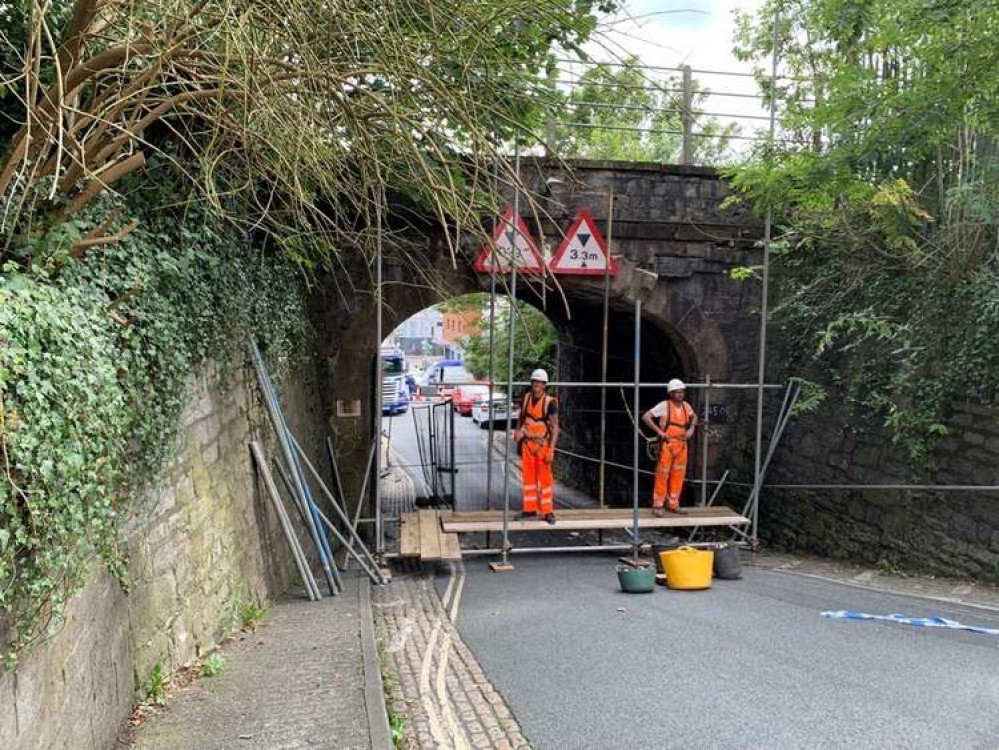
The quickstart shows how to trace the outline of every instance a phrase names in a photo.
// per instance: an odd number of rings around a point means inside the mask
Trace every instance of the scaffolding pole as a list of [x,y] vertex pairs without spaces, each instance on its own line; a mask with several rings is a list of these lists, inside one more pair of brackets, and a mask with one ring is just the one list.
[[[553,381],[547,384],[551,387],[625,388],[632,388],[634,385],[633,381],[610,382],[590,381]],[[689,390],[709,388],[717,390],[756,390],[760,387],[758,383],[685,383],[685,387]],[[665,382],[643,382],[639,384],[640,388],[666,389],[670,383]],[[764,384],[763,389],[768,390],[782,390],[786,385],[778,384]],[[513,381],[512,386],[530,386],[530,381]],[[445,383],[445,385],[462,385],[462,383]],[[506,381],[499,384],[506,387]]]
[[700,427],[701,455],[701,492],[700,505],[704,507],[707,503],[707,487],[708,457],[709,439],[708,428],[710,424],[710,395],[711,391],[710,387],[711,379],[709,373],[705,378],[708,387],[704,391],[704,418]]
[[[511,440],[509,434],[509,427],[513,412],[513,373],[514,339],[516,323],[517,243],[520,221],[520,151],[518,142],[515,153],[514,210],[511,219],[511,225],[508,229],[510,239],[511,255],[509,262],[511,270],[511,282],[509,290],[509,311],[507,370],[506,434],[504,464],[504,501],[501,562],[492,566],[494,570],[509,570],[513,568],[508,559],[509,539],[510,476],[511,468]],[[490,420],[494,414],[490,411]]]
[[[758,541],[758,491],[762,481],[762,436],[765,367],[766,361],[766,340],[768,315],[769,272],[772,231],[772,207],[768,204],[764,221],[763,260],[760,321],[758,367],[758,384],[756,410],[756,428],[754,462],[754,482],[757,492],[752,511],[750,536],[754,543]],[[775,112],[776,104],[775,85],[777,74],[778,50],[778,25],[779,15],[775,11],[773,23],[773,43],[771,67],[771,89],[769,119],[769,138],[768,143],[772,150],[775,136]]]
[[375,394],[374,444],[377,458],[374,474],[374,498],[376,525],[375,532],[375,557],[379,566],[383,565],[384,553],[384,526],[382,518],[381,495],[381,452],[383,389],[380,353],[383,335],[383,275],[382,220],[382,194],[379,193],[375,204],[376,276],[375,300],[376,305]]
[[639,533],[639,450],[640,438],[637,419],[640,412],[641,339],[641,323],[642,307],[641,298],[636,295],[635,307],[634,342],[634,380],[633,403],[636,425],[633,436],[633,467],[632,471],[633,497],[633,523],[632,542],[634,559],[638,558],[640,544]]
[[495,384],[495,308],[496,286],[496,253],[494,248],[490,253],[490,293],[489,316],[489,358],[488,393],[486,399],[487,407],[488,429],[487,469],[486,484],[486,509],[491,510],[492,478],[494,435],[495,427],[493,418],[492,401]]
[[[609,306],[610,288],[611,252],[613,233],[614,193],[613,185],[609,193],[608,208],[607,255],[604,273],[601,366],[601,381],[607,381],[609,339]],[[601,389],[600,396],[600,460],[598,480],[598,486],[599,504],[601,508],[606,507],[605,499],[606,485],[606,406],[607,394],[606,389]]]

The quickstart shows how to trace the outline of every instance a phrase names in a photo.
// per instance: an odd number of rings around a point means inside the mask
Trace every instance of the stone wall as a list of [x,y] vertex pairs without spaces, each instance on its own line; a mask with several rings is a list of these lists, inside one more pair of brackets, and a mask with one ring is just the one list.
[[[285,590],[298,574],[274,513],[257,483],[248,448],[250,439],[263,439],[269,456],[277,454],[251,371],[238,368],[223,379],[213,372],[196,377],[174,460],[156,490],[147,494],[125,531],[131,584],[127,594],[105,570],[95,568],[86,587],[68,604],[65,624],[52,638],[25,656],[17,673],[0,673],[0,746],[6,750],[109,748],[158,661],[168,675],[209,651],[222,639],[240,601],[266,602]],[[290,425],[317,466],[326,466],[323,427],[314,367],[310,362],[284,377],[281,398]],[[312,548],[302,535],[304,549]]]
[[[765,540],[782,548],[924,571],[941,575],[999,579],[999,493],[902,491],[772,490],[765,493],[761,505],[761,534]],[[846,418],[835,406],[796,420],[788,427],[767,478],[768,483],[999,485],[999,411],[967,402],[955,402],[947,424],[951,435],[939,441],[932,456],[937,468],[911,467],[893,444],[887,430],[873,421],[855,417]]]

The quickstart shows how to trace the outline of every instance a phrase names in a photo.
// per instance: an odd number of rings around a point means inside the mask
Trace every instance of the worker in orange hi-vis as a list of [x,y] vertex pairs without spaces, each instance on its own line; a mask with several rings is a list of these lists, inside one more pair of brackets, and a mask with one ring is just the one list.
[[518,425],[512,436],[520,448],[522,475],[522,513],[517,516],[521,519],[542,516],[547,523],[555,524],[552,463],[559,434],[557,399],[547,394],[548,375],[544,369],[537,369],[532,373],[530,390],[524,395],[519,414]]
[[675,513],[679,512],[679,502],[686,471],[688,451],[688,442],[694,434],[698,421],[694,410],[685,400],[685,385],[680,379],[672,379],[667,385],[668,398],[647,411],[642,418],[644,423],[656,433],[660,440],[659,456],[656,468],[653,495],[653,514],[657,517],[665,516],[664,505],[668,505],[668,511]]

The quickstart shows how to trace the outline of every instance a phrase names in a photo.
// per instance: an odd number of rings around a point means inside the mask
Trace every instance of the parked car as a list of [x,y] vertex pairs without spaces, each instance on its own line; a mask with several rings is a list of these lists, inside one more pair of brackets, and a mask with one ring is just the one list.
[[445,399],[450,397],[456,385],[474,382],[474,378],[460,360],[442,360],[428,367],[423,374],[420,384],[420,395],[425,398],[430,397]]
[[481,399],[472,405],[472,420],[482,428],[487,428],[491,422],[498,422],[501,426],[505,423],[509,424],[511,420],[516,420],[519,413],[519,407],[515,405],[512,414],[508,414],[508,403],[506,394],[494,392],[491,397]]
[[454,409],[459,415],[466,416],[471,416],[472,412],[472,408],[474,404],[488,395],[489,391],[488,385],[477,383],[459,385],[453,389],[452,396]]

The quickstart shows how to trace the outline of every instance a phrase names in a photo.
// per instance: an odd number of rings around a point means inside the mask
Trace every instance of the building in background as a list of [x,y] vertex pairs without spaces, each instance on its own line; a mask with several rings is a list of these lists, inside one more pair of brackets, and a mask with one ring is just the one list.
[[397,327],[386,340],[386,345],[397,347],[405,353],[414,369],[421,369],[424,362],[443,358],[450,359],[463,359],[463,347],[466,337],[478,331],[481,321],[481,310],[467,310],[455,312],[443,312],[435,306],[416,313]]
[[481,321],[481,312],[477,310],[467,310],[459,312],[443,312],[443,338],[446,343],[453,345],[461,346],[464,338],[478,332]]
[[389,339],[408,355],[427,356],[442,355],[445,342],[443,334],[443,314],[433,306],[417,313],[407,319],[391,333]]

